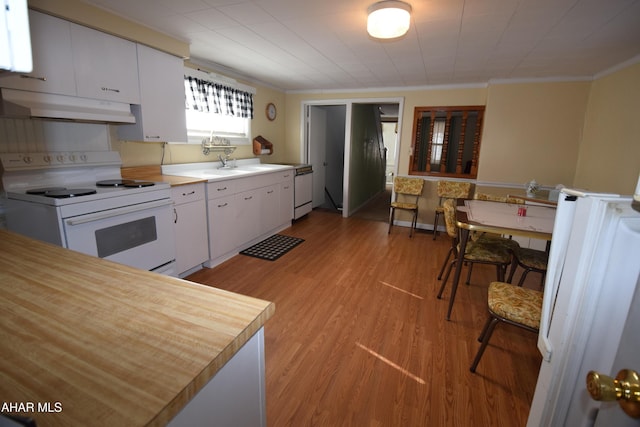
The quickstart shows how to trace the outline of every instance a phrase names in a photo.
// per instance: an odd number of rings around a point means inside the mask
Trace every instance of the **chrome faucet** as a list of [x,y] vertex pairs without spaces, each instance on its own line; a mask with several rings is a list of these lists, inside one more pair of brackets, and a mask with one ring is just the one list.
[[219,153],[218,157],[220,161],[222,164],[221,168],[227,168],[228,166],[228,158],[225,154],[224,158],[221,153],[220,155]]

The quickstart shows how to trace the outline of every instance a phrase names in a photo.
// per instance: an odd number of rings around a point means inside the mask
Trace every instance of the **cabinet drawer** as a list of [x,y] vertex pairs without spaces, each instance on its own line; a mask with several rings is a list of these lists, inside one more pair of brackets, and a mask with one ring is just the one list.
[[287,170],[275,173],[278,177],[278,182],[280,182],[293,181],[295,172],[292,168],[291,170]]
[[207,183],[207,198],[210,200],[222,197],[229,195],[234,194],[238,191],[237,180],[227,180],[223,181],[216,181]]
[[172,194],[172,199],[176,205],[204,199],[205,195],[205,191],[204,184],[188,184],[190,185],[175,186],[171,188]]
[[265,175],[260,175],[250,176],[248,177],[236,179],[237,191],[240,192],[248,191],[270,185],[269,183],[265,181]]

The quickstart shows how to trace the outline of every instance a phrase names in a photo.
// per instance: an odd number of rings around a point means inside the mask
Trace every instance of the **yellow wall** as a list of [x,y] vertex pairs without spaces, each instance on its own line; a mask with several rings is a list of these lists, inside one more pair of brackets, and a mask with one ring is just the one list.
[[612,74],[598,79],[593,82],[588,103],[584,125],[584,137],[581,143],[574,182],[575,186],[595,191],[608,191],[624,194],[633,194],[640,170],[640,64],[635,64]]
[[554,187],[557,183],[571,186],[575,172],[575,163],[578,154],[590,82],[555,82],[553,83],[527,83],[495,84],[489,87],[483,136],[479,161],[478,180],[482,181],[514,183],[523,184],[535,179],[538,183]]

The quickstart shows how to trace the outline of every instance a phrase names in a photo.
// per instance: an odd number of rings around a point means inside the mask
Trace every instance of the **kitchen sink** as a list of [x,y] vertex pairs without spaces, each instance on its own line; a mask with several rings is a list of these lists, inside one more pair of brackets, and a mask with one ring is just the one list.
[[248,172],[242,169],[230,168],[218,168],[220,169],[215,169],[207,171],[208,172],[214,175],[228,175],[243,174]]
[[173,175],[189,177],[193,177],[205,179],[222,177],[223,176],[232,176],[246,174],[250,171],[243,171],[235,169],[193,169],[195,170],[178,171],[170,173]]
[[290,169],[291,167],[286,165],[272,164],[240,164],[236,167],[211,167],[213,164],[199,163],[201,164],[181,165],[176,166],[170,165],[162,170],[164,174],[188,177],[192,177],[209,180],[218,180],[233,177],[237,177],[253,175],[262,173],[275,172],[281,170]]
[[283,167],[282,165],[260,164],[262,165],[253,165],[241,166],[238,168],[242,170],[255,171],[272,171],[280,169],[284,168]]

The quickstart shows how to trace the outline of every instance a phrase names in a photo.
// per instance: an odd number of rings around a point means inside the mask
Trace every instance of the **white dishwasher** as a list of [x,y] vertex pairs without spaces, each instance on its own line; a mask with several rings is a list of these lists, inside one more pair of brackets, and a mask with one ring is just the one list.
[[294,219],[298,219],[312,211],[312,207],[313,181],[312,179],[313,173],[312,165],[308,164],[303,164],[301,165],[295,165],[294,198]]

